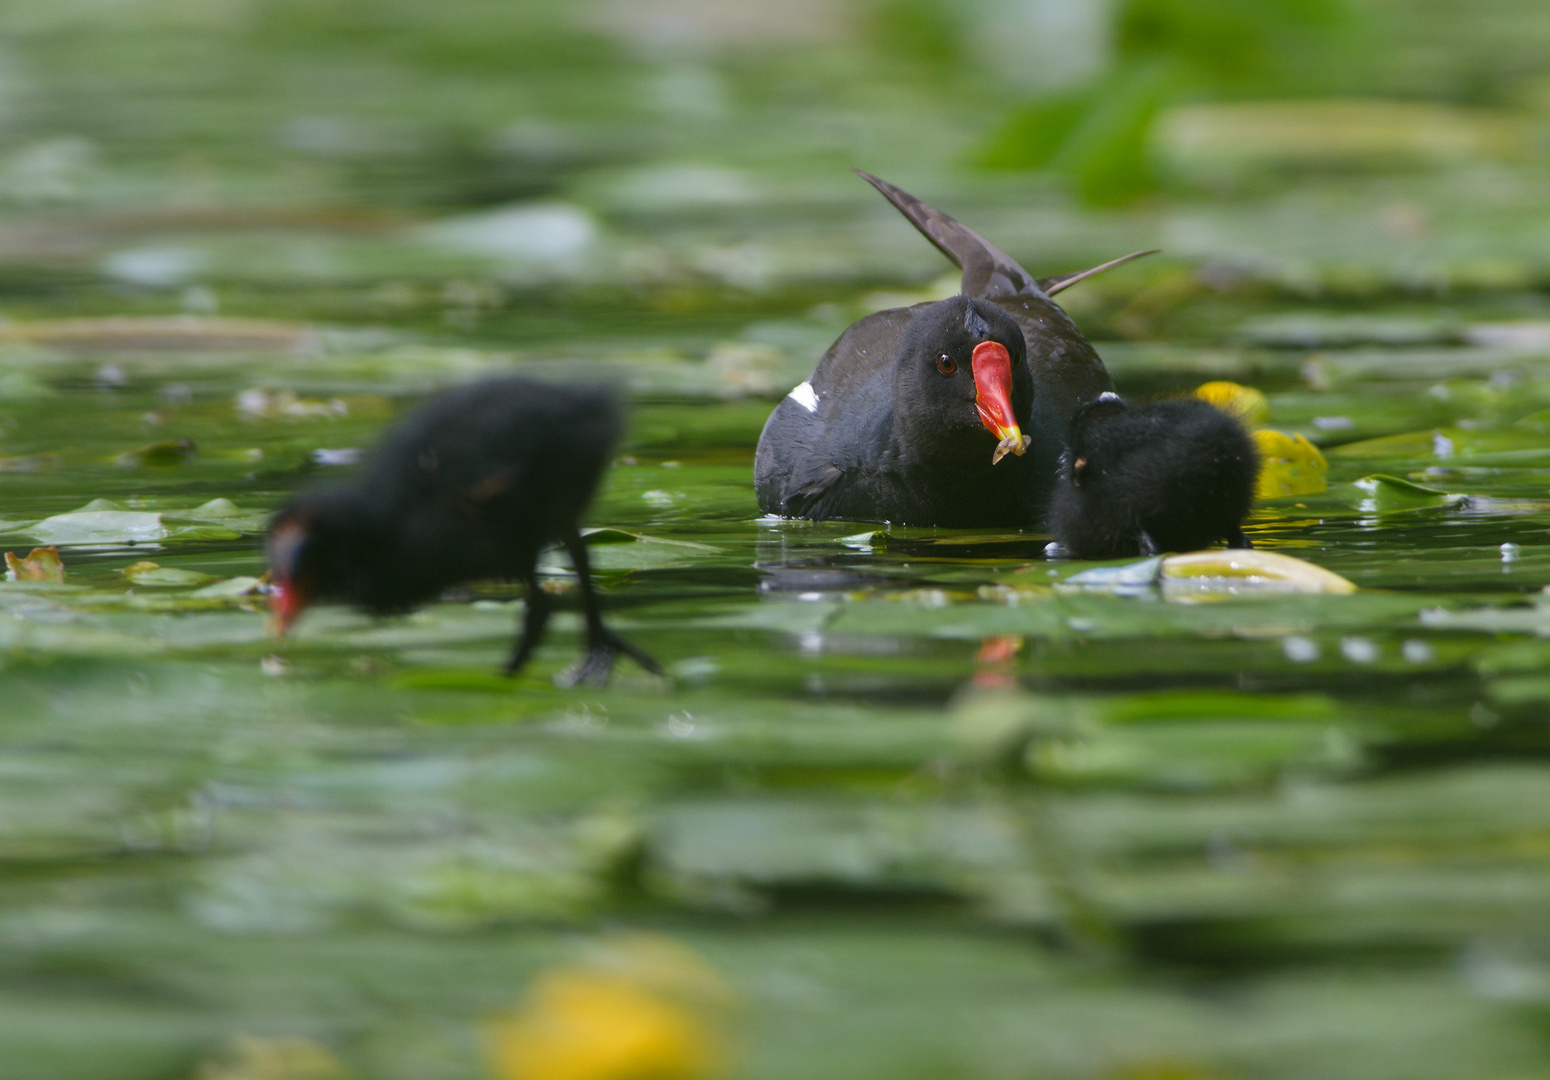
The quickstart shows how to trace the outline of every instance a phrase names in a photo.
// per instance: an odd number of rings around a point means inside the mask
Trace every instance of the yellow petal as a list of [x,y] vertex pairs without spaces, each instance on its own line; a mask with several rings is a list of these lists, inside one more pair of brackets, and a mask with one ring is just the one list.
[[1323,568],[1296,558],[1262,550],[1222,549],[1168,556],[1161,561],[1160,580],[1167,594],[1219,593],[1240,594],[1245,591],[1347,594],[1356,591],[1356,586],[1348,580]]
[[722,1055],[713,1033],[699,1015],[684,1005],[653,992],[626,976],[579,969],[558,969],[540,977],[522,1008],[490,1025],[489,1060],[497,1080],[703,1080],[718,1073]]
[[1257,389],[1228,381],[1214,381],[1203,384],[1195,390],[1195,396],[1238,418],[1244,425],[1252,429],[1264,423],[1269,418],[1269,407],[1265,395]]
[[1255,496],[1260,500],[1299,495],[1316,494],[1326,490],[1327,463],[1322,453],[1301,434],[1290,435],[1267,429],[1260,429],[1253,434],[1261,459],[1261,469]]

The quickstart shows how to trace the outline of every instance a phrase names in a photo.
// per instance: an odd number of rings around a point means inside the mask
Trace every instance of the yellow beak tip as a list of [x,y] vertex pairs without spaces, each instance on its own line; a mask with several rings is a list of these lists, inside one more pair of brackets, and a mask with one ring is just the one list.
[[992,458],[992,465],[996,464],[1009,453],[1019,456],[1024,455],[1031,442],[1031,437],[1022,435],[1019,429],[1015,426],[1001,431],[1001,440],[998,444]]

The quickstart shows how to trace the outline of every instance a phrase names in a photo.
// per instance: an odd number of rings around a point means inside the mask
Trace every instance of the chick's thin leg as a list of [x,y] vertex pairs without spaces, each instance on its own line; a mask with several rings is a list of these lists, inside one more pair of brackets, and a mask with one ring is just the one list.
[[526,663],[542,638],[552,609],[552,600],[540,587],[535,573],[530,571],[525,577],[527,589],[522,632],[504,669],[506,676],[515,675]]
[[600,608],[592,580],[586,545],[579,533],[573,530],[564,542],[578,576],[586,624],[587,652],[579,664],[560,678],[564,685],[572,686],[584,683],[599,685],[606,683],[616,654],[622,652],[631,657],[646,670],[659,675],[663,674],[660,665],[646,653],[607,629],[602,622]]

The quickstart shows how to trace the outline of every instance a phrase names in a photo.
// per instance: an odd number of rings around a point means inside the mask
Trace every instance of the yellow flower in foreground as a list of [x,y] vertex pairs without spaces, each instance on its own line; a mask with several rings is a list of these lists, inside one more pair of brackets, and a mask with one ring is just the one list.
[[1194,392],[1195,396],[1238,418],[1244,425],[1252,429],[1261,426],[1269,417],[1269,406],[1265,395],[1257,389],[1228,381],[1212,381],[1201,385]]
[[1255,496],[1260,500],[1324,492],[1328,486],[1325,477],[1327,463],[1322,453],[1301,434],[1289,435],[1269,429],[1261,429],[1253,433],[1261,458],[1261,469]]
[[488,1053],[497,1080],[702,1080],[721,1073],[725,1047],[714,1024],[718,1012],[730,1004],[731,993],[712,968],[691,951],[669,939],[643,935],[606,942],[589,965],[556,969],[540,976],[520,1008],[490,1024]]
[[491,1035],[491,1059],[498,1080],[694,1080],[711,1075],[718,1058],[709,1032],[691,1012],[618,976],[579,971],[560,971],[542,976],[522,1010],[493,1024]]

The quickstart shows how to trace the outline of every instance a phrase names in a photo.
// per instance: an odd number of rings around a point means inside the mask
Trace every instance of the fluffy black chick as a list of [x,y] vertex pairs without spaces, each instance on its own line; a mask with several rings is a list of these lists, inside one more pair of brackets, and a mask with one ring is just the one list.
[[1223,541],[1230,547],[1252,547],[1241,526],[1251,506],[1259,469],[1259,458],[1252,438],[1236,419],[1202,400],[1182,399],[1129,407],[1115,394],[1106,394],[1075,412],[1047,523],[1062,554],[1078,558],[1109,558],[1195,550]]
[[563,544],[577,571],[586,624],[587,652],[568,682],[605,681],[617,652],[625,652],[652,673],[662,670],[649,656],[604,627],[579,525],[623,426],[619,406],[611,393],[598,387],[546,383],[523,378],[498,378],[453,389],[420,409],[386,434],[355,481],[303,492],[271,519],[267,546],[276,589],[271,599],[281,632],[313,601],[338,600],[378,614],[398,613],[433,599],[451,585],[472,579],[517,579],[528,585],[523,627],[504,670],[517,673],[541,640],[552,607],[549,595],[537,586],[536,563],[542,548]]

